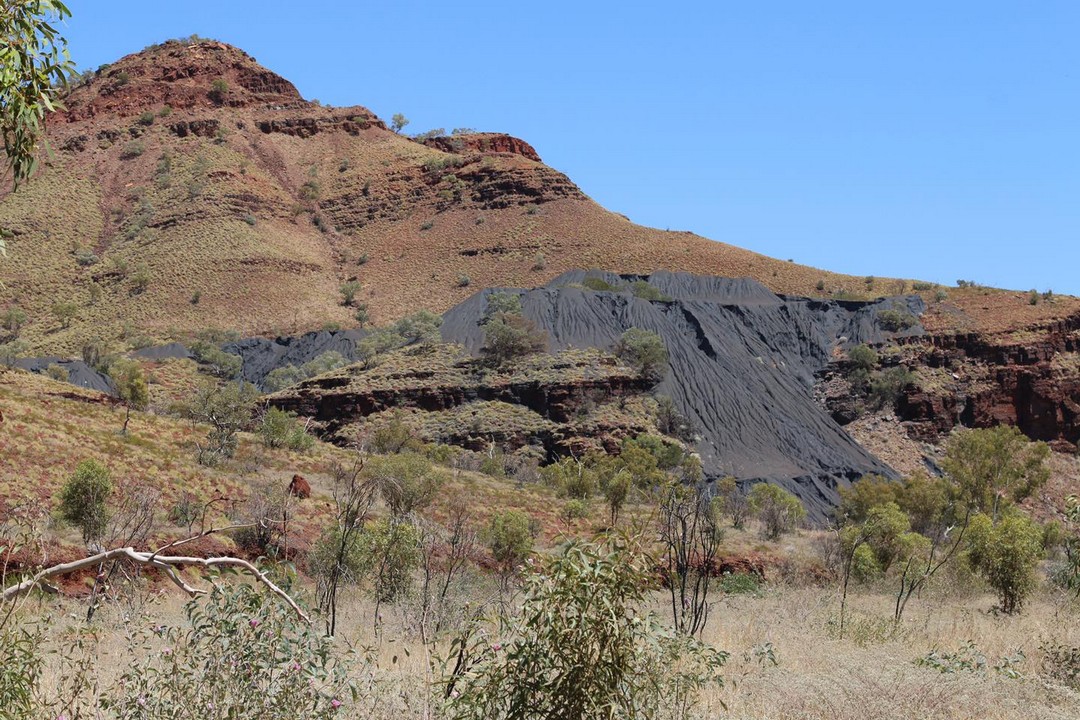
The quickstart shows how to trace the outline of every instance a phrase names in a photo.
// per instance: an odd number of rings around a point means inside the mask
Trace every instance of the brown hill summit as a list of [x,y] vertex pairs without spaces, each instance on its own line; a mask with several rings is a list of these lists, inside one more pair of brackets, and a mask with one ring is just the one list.
[[[343,306],[339,286],[353,279],[363,284],[356,301],[368,304],[373,321],[385,322],[422,307],[442,312],[484,286],[538,286],[573,267],[646,274],[661,268],[757,279],[776,292],[841,297],[888,294],[913,288],[911,283],[840,275],[768,257],[690,233],[646,229],[600,207],[563,174],[547,166],[529,143],[499,133],[481,133],[415,140],[395,133],[364,107],[331,108],[304,100],[294,86],[242,51],[219,42],[195,39],[156,45],[87,76],[66,98],[67,109],[49,128],[54,153],[27,188],[0,196],[0,230],[8,239],[9,257],[0,262],[0,313],[16,306],[26,316],[18,331],[32,352],[75,353],[92,337],[139,343],[179,336],[207,327],[232,328],[246,334],[294,333],[331,324],[352,325],[353,309]],[[933,307],[926,324],[936,331],[1027,328],[1077,312],[1077,302],[1068,298],[1029,307],[1025,294],[963,292]]]

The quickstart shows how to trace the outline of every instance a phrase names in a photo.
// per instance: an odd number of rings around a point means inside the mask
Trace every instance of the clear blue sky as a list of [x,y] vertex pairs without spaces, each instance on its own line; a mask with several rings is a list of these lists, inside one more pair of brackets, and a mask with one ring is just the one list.
[[364,104],[385,119],[400,111],[413,121],[407,131],[461,127],[510,132],[532,143],[547,163],[566,173],[597,201],[643,225],[689,230],[777,257],[848,273],[915,277],[951,284],[962,278],[996,286],[1080,293],[1080,1],[1045,0],[1035,3],[960,0],[900,3],[805,1],[647,3],[550,0],[536,3],[480,2],[211,1],[151,2],[71,0],[67,34],[80,67],[95,67],[160,40],[195,33],[241,46],[263,64],[294,82],[305,97],[336,105]]

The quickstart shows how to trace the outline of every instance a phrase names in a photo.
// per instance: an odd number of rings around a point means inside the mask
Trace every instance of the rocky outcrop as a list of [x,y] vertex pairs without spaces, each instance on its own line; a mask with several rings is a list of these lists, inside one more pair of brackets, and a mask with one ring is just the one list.
[[468,133],[448,136],[435,137],[424,140],[424,145],[450,153],[460,154],[468,152],[475,152],[483,154],[498,154],[503,153],[519,155],[535,162],[541,162],[541,158],[530,144],[518,138],[502,133]]
[[986,336],[978,334],[945,335],[926,338],[925,344],[916,347],[915,363],[944,372],[947,382],[908,388],[897,404],[898,417],[909,423],[909,433],[922,439],[935,439],[958,425],[970,427],[988,427],[1003,424],[1014,425],[1031,438],[1051,442],[1059,449],[1075,451],[1080,436],[1080,314],[1069,318],[1004,336]]
[[258,120],[256,124],[260,131],[267,134],[278,133],[303,138],[312,137],[322,132],[340,131],[354,136],[371,127],[386,129],[385,123],[365,108],[352,108],[345,112],[330,113],[322,116],[293,116]]
[[237,48],[215,41],[190,39],[185,41],[173,40],[126,57],[111,66],[104,66],[77,84],[64,100],[66,109],[57,115],[60,122],[77,122],[108,114],[124,117],[167,106],[175,110],[220,107],[307,107],[294,85],[280,76],[258,65],[253,57]]

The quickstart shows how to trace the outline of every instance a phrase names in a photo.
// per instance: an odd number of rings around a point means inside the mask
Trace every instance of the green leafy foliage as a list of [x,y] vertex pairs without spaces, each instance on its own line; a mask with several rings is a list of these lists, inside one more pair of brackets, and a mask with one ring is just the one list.
[[265,446],[273,448],[285,447],[291,450],[304,452],[310,450],[314,445],[315,440],[307,431],[305,425],[298,420],[295,413],[271,407],[264,415],[259,426],[259,433]]
[[1017,613],[1036,586],[1036,567],[1043,554],[1041,529],[1027,517],[1014,510],[1008,512],[995,523],[988,515],[980,514],[972,518],[968,531],[968,558],[973,568],[981,572],[998,595],[1000,609],[1007,614]]
[[532,553],[533,545],[533,535],[529,517],[521,511],[512,510],[493,514],[485,533],[486,544],[501,576],[508,577],[516,573]]
[[553,718],[589,718],[593,719],[638,718],[643,720],[661,717],[662,711],[684,718],[695,705],[703,688],[722,684],[720,671],[729,656],[687,636],[670,632],[642,610],[652,574],[643,556],[619,541],[573,542],[542,562],[526,577],[525,598],[519,615],[502,618],[503,640],[492,643],[478,627],[454,642],[448,665],[454,667],[446,679],[447,715],[455,720],[537,720]]
[[430,460],[416,453],[406,452],[404,453],[370,458],[365,469],[366,473],[376,484],[392,516],[396,518],[402,518],[427,507],[434,499],[442,486],[444,478],[441,472],[434,468]]
[[263,385],[268,392],[274,392],[307,379],[347,365],[349,361],[340,353],[335,351],[328,351],[321,354],[312,360],[299,366],[290,365],[277,368],[267,374],[263,381]]
[[637,369],[638,373],[644,378],[654,382],[659,381],[667,370],[668,352],[661,338],[654,332],[639,328],[631,328],[622,335],[615,347],[615,353],[621,358]]
[[110,716],[126,719],[219,717],[240,720],[286,720],[335,717],[344,703],[356,699],[346,675],[347,667],[334,653],[331,640],[320,635],[313,627],[298,620],[284,605],[246,584],[213,585],[209,595],[186,605],[187,626],[154,628],[153,633],[133,633],[130,656],[137,659],[122,674],[115,693],[108,694],[100,703]]
[[108,469],[96,460],[89,459],[80,462],[75,471],[62,487],[59,497],[59,515],[64,521],[81,529],[84,542],[90,543],[99,539],[105,530],[108,520],[107,501],[112,490],[112,484]]
[[252,384],[240,382],[230,382],[225,384],[205,383],[199,388],[187,407],[187,412],[192,419],[209,424],[211,428],[205,444],[198,444],[198,459],[201,464],[213,465],[234,455],[238,444],[237,433],[251,422],[251,418],[258,392]]
[[[76,69],[68,54],[66,40],[57,30],[57,24],[70,16],[70,12],[64,3],[57,0],[11,0],[4,3],[0,18],[0,36],[5,40],[0,46],[0,127],[7,166],[11,169],[15,188],[30,178],[37,166],[37,156],[44,137],[46,115],[62,106],[58,100],[63,88]],[[4,242],[0,238],[0,254],[5,252]]]
[[769,539],[774,540],[796,529],[806,516],[806,512],[799,499],[779,486],[769,483],[757,483],[751,490],[748,498],[750,510],[762,522],[764,535]]
[[1016,427],[1000,426],[995,428],[964,430],[955,433],[947,443],[943,468],[957,485],[965,505],[975,510],[997,516],[1004,505],[1010,502],[1017,503],[1028,497],[1046,482],[1049,476],[1049,470],[1046,465],[1050,452],[1046,443],[1029,441]]

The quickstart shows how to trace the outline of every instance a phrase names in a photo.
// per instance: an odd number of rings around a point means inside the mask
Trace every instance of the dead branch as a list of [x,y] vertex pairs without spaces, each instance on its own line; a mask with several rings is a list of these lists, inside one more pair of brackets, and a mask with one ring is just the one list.
[[210,568],[219,566],[236,567],[245,571],[283,601],[305,622],[310,622],[309,618],[290,596],[250,562],[236,557],[219,557],[205,558],[190,556],[163,556],[157,551],[138,551],[131,547],[124,547],[101,552],[86,558],[45,568],[28,578],[3,590],[0,594],[0,603],[24,594],[41,585],[48,579],[68,574],[113,560],[124,559],[161,570],[179,587],[192,597],[208,593],[203,589],[194,587],[183,580],[176,569],[190,566],[199,566]]

